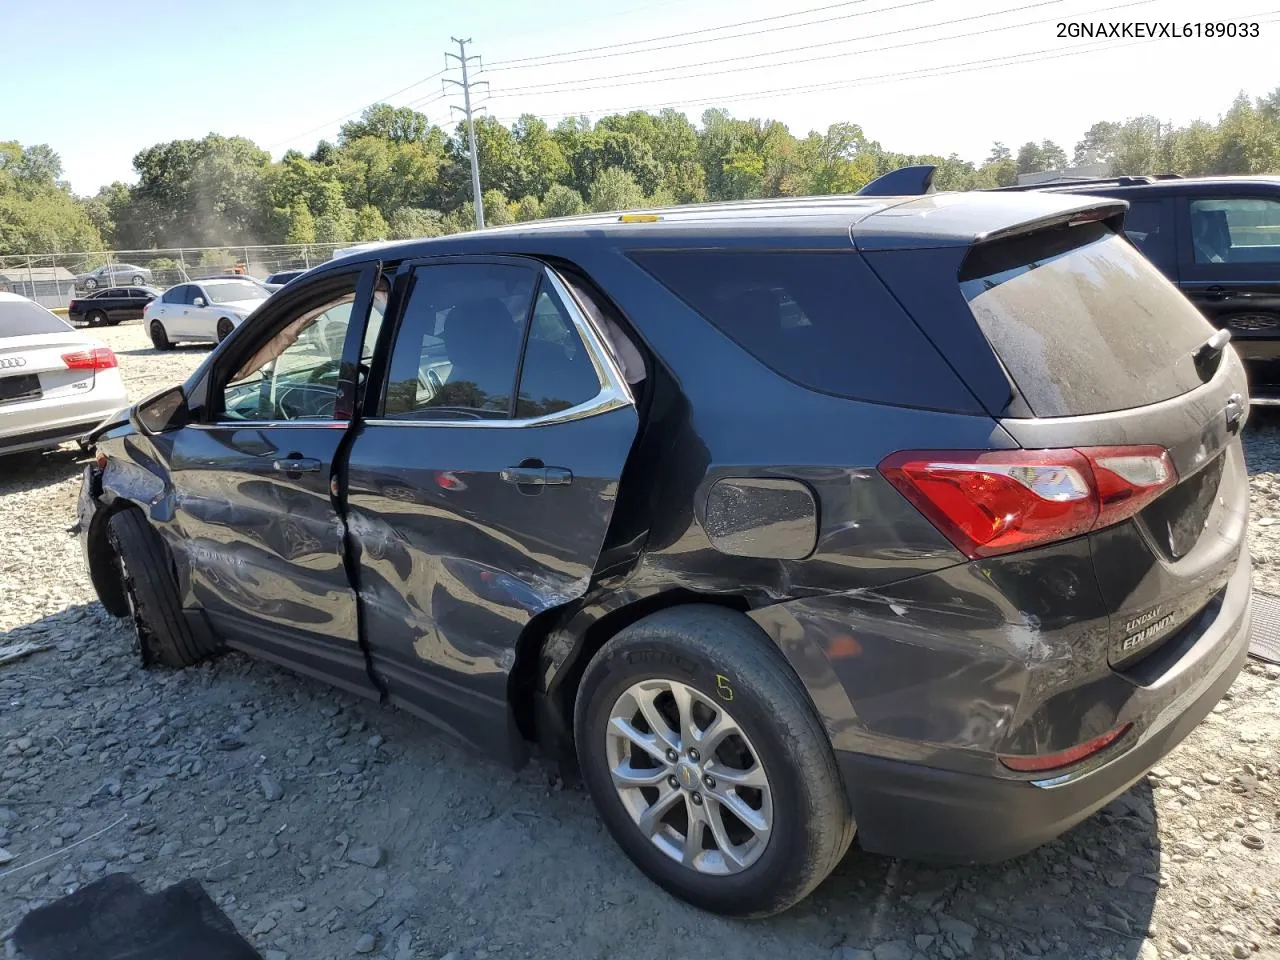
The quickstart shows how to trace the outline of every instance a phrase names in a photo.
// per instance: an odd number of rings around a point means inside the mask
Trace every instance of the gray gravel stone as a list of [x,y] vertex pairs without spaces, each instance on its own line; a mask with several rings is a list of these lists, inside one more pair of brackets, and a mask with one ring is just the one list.
[[274,802],[279,800],[283,795],[283,790],[279,782],[270,776],[263,775],[258,778],[258,782],[264,799],[269,802]]
[[372,953],[376,945],[376,939],[374,935],[369,933],[365,933],[358,938],[354,946],[355,953],[366,954]]
[[346,859],[373,869],[380,866],[385,862],[385,852],[382,847],[373,845],[354,846],[347,852]]

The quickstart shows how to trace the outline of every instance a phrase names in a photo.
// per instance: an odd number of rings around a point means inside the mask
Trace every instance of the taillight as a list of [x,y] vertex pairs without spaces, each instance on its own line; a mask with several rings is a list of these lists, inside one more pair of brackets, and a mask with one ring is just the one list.
[[1027,756],[999,755],[1000,762],[1009,769],[1020,772],[1041,772],[1058,769],[1075,764],[1105,749],[1118,740],[1132,727],[1132,723],[1125,723],[1102,735],[1058,753]]
[[99,370],[117,367],[117,360],[115,355],[109,348],[101,347],[89,350],[79,351],[63,354],[61,358],[68,369],[79,370]]
[[879,471],[969,558],[988,557],[1077,536],[1127,519],[1177,482],[1176,471],[1165,449],[1155,446],[1135,446],[1040,450],[980,451],[908,451],[891,455],[880,464]]

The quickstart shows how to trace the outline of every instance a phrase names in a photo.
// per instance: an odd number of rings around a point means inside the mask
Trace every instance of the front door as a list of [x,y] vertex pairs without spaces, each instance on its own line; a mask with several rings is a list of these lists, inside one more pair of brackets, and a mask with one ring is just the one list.
[[1233,344],[1249,368],[1251,393],[1271,397],[1280,396],[1280,199],[1269,196],[1229,195],[1184,198],[1180,200],[1179,223],[1180,287],[1214,325],[1230,330]]
[[379,266],[372,264],[301,287],[256,319],[252,333],[229,340],[214,362],[201,421],[178,432],[170,468],[177,504],[175,520],[183,536],[190,569],[190,596],[229,644],[334,682],[352,691],[376,696],[358,638],[356,598],[348,577],[343,523],[336,504],[341,453],[350,423],[362,337]]
[[451,258],[403,266],[392,296],[397,323],[386,325],[372,374],[365,418],[356,429],[348,461],[347,515],[356,557],[362,621],[372,667],[394,701],[494,756],[517,761],[523,749],[508,704],[508,682],[520,636],[533,617],[582,596],[588,588],[611,518],[619,479],[637,430],[635,406],[600,338],[557,276],[535,261],[516,258]]

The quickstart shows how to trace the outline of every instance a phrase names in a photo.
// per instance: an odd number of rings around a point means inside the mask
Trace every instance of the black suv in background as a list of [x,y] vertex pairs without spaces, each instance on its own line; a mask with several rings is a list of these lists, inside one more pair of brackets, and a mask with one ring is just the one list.
[[270,297],[189,378],[93,431],[78,513],[93,581],[106,609],[133,618],[142,659],[182,667],[232,646],[412,711],[478,751],[519,763],[531,750],[576,756],[591,797],[620,846],[653,880],[697,905],[739,917],[772,914],[802,898],[832,870],[858,832],[863,849],[901,856],[976,862],[1014,856],[1054,837],[1131,786],[1206,715],[1235,678],[1246,652],[1251,617],[1247,479],[1239,430],[1246,416],[1244,368],[1225,340],[1119,232],[1125,207],[1113,199],[1045,193],[768,200],[572,218],[372,247],[316,268]]

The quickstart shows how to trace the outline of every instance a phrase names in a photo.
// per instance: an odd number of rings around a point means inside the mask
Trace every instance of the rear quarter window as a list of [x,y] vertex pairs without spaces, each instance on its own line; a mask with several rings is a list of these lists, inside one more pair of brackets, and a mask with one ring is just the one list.
[[896,405],[962,412],[974,412],[976,403],[929,341],[856,252],[682,251],[633,251],[632,259],[758,361],[799,385],[827,394]]
[[1036,417],[1088,415],[1148,405],[1186,393],[1201,385],[1192,356],[1214,329],[1156,267],[1105,225],[1101,223],[1048,230],[974,247],[960,270],[960,288],[976,321]]

